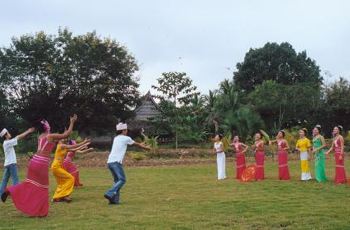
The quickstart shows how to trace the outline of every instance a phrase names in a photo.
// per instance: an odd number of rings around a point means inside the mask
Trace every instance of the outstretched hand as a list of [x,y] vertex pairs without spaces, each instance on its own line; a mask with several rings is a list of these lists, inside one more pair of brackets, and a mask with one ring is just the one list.
[[37,130],[33,127],[30,128],[26,131],[30,133],[36,132],[34,131]]
[[70,122],[72,123],[76,122],[78,117],[77,116],[75,113],[74,115],[70,117]]

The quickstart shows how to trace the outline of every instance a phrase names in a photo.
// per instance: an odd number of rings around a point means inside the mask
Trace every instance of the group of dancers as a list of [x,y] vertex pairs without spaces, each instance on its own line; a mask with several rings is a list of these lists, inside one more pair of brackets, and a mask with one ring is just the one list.
[[[312,179],[309,164],[310,153],[314,155],[315,163],[315,177],[316,181],[321,182],[327,181],[326,170],[325,171],[326,156],[332,152],[334,152],[335,164],[335,178],[334,180],[336,184],[342,184],[346,183],[346,176],[344,164],[344,140],[341,134],[343,127],[339,125],[334,127],[333,132],[333,139],[332,144],[328,150],[327,145],[324,138],[321,134],[321,125],[317,125],[313,128],[312,133],[313,138],[311,142],[307,137],[307,130],[304,128],[299,130],[299,138],[297,141],[295,148],[300,153],[301,179],[303,181],[307,181]],[[251,147],[255,154],[256,165],[246,166],[245,154],[250,147],[240,141],[238,136],[234,136],[233,141],[231,145],[236,155],[236,178],[242,181],[255,181],[264,180],[265,144],[273,145],[273,144],[277,145],[278,164],[279,180],[290,180],[290,176],[288,164],[288,151],[290,148],[285,136],[285,131],[282,130],[278,132],[275,140],[268,141],[268,143],[264,140],[264,136],[261,131],[257,132],[255,135],[255,142]],[[216,135],[213,151],[217,154],[217,169],[218,179],[221,180],[226,178],[225,158],[224,147],[221,140],[222,136],[220,135]]]
[[[51,165],[51,170],[57,182],[57,186],[51,202],[65,202],[70,203],[72,200],[71,195],[75,187],[82,186],[79,177],[79,172],[76,165],[72,161],[74,157],[75,153],[85,153],[94,150],[88,146],[92,143],[87,139],[77,144],[74,140],[67,140],[72,132],[77,119],[77,115],[73,115],[70,119],[69,127],[62,133],[51,133],[50,123],[43,119],[37,121],[34,126],[23,133],[13,138],[7,129],[3,129],[0,133],[0,135],[4,140],[3,146],[5,155],[4,174],[0,192],[2,201],[5,202],[9,195],[17,209],[21,212],[29,216],[36,217],[44,217],[48,215],[49,211],[49,174],[50,154],[56,148],[54,159]],[[112,148],[107,163],[113,177],[113,186],[103,196],[112,204],[119,204],[120,198],[120,190],[126,182],[125,175],[122,164],[128,145],[135,145],[148,150],[151,148],[141,143],[136,142],[127,136],[127,124],[123,123],[119,123],[116,127],[118,135],[114,139]],[[19,183],[17,172],[17,162],[14,148],[21,139],[36,131],[39,132],[37,153],[29,160],[26,179],[23,182]],[[14,185],[7,187],[7,186],[10,176]]]
[[[71,194],[74,190],[74,186],[81,186],[78,169],[72,161],[75,153],[85,153],[93,150],[89,146],[91,142],[88,138],[79,143],[68,139],[77,120],[77,115],[72,115],[69,126],[63,133],[51,133],[50,124],[45,120],[38,120],[32,128],[13,138],[8,130],[4,129],[0,132],[0,136],[4,139],[3,145],[5,157],[3,180],[0,188],[1,200],[5,202],[9,195],[17,209],[28,216],[44,217],[48,215],[49,209],[49,176],[50,154],[56,148],[54,159],[51,165],[51,170],[57,182],[57,186],[52,199],[53,202],[72,202]],[[315,154],[315,177],[318,182],[323,182],[327,180],[325,167],[326,155],[333,151],[336,164],[335,183],[340,184],[346,183],[346,177],[344,165],[344,140],[341,134],[342,126],[334,126],[333,133],[334,137],[330,148],[326,151],[327,146],[321,132],[321,126],[317,125],[313,130],[313,136],[312,143],[307,137],[307,130],[302,128],[299,132],[299,139],[296,144],[296,150],[300,153],[301,171],[301,180],[306,181],[312,179],[309,164],[309,154]],[[104,197],[112,205],[120,204],[120,191],[126,182],[125,173],[123,167],[123,162],[128,145],[134,145],[150,151],[150,146],[133,141],[128,135],[128,127],[126,123],[118,123],[116,127],[117,132],[107,162],[108,167],[112,175],[113,181],[113,186],[105,192]],[[243,181],[258,180],[264,180],[265,143],[264,136],[258,131],[255,135],[255,142],[251,147],[255,152],[256,165],[246,167],[245,154],[250,147],[240,141],[238,136],[234,137],[231,145],[236,153],[236,178]],[[17,172],[17,162],[14,147],[19,141],[35,131],[39,132],[37,152],[29,161],[26,179],[19,184]],[[277,144],[279,176],[279,180],[289,180],[288,155],[289,145],[285,137],[285,132],[282,130],[277,133],[276,139],[268,142],[269,145]],[[217,155],[218,180],[226,179],[224,146],[221,140],[222,136],[215,135],[214,151]],[[10,176],[14,185],[7,187]]]

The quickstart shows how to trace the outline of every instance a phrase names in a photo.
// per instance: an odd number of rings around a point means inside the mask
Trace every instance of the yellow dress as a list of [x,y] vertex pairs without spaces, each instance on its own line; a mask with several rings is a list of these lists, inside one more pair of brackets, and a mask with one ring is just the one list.
[[301,167],[302,174],[301,175],[301,180],[308,180],[312,179],[310,171],[308,158],[309,158],[308,154],[308,150],[311,146],[311,143],[309,139],[305,137],[306,138],[299,139],[296,144],[296,148],[299,149],[300,153]]
[[62,167],[65,156],[67,154],[67,150],[61,148],[61,144],[58,144],[56,150],[54,160],[51,166],[52,171],[54,176],[55,176],[57,183],[57,187],[53,197],[53,199],[57,199],[62,198],[68,196],[73,192],[74,186],[74,177],[69,173]]

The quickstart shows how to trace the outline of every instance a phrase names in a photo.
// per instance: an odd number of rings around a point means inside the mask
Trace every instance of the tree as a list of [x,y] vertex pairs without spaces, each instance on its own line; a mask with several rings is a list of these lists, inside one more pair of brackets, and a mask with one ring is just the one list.
[[252,106],[243,104],[242,99],[243,94],[239,91],[232,81],[224,80],[220,85],[215,103],[215,109],[218,116],[218,120],[225,132],[228,132],[237,134],[244,138],[245,138],[249,135],[251,135],[259,129],[264,128],[264,123],[260,116],[254,109]]
[[170,121],[175,123],[169,124],[173,129],[175,133],[175,143],[176,149],[178,148],[179,114],[178,115],[179,110],[178,106],[187,105],[195,96],[199,94],[197,91],[197,87],[192,85],[194,84],[191,79],[187,77],[186,73],[176,72],[168,72],[164,73],[163,72],[161,77],[157,79],[158,83],[158,86],[151,86],[161,94],[157,96],[162,102],[167,100],[173,103],[173,106],[168,106],[169,111],[162,111],[168,116]]
[[350,128],[350,123],[349,119],[350,115],[350,82],[343,78],[340,78],[339,80],[331,84],[325,88],[324,93],[324,103],[321,110],[319,111],[319,115],[323,125],[326,131],[330,130],[336,125],[342,125],[346,131]]
[[306,50],[300,53],[296,53],[291,44],[285,42],[280,44],[274,43],[266,43],[263,48],[254,49],[250,49],[245,56],[244,61],[236,65],[237,70],[234,74],[234,82],[238,87],[244,91],[249,92],[253,91],[255,87],[267,80],[272,80],[278,83],[286,85],[291,85],[299,83],[309,83],[314,85],[314,87],[320,87],[323,79],[320,75],[320,68],[316,65],[315,61],[307,57]]
[[94,32],[83,35],[75,36],[66,29],[60,30],[57,35],[48,35],[43,32],[39,32],[34,35],[24,35],[18,38],[13,38],[11,46],[0,49],[0,86],[5,89],[6,96],[9,100],[11,108],[25,120],[31,120],[44,117],[53,123],[53,128],[62,128],[66,121],[67,116],[75,112],[81,115],[79,120],[80,130],[86,132],[92,129],[103,132],[103,130],[110,129],[110,124],[115,123],[117,119],[124,119],[132,115],[132,108],[137,104],[139,96],[137,80],[133,75],[138,69],[135,59],[128,53],[127,49],[115,41],[107,38],[102,39]]
[[7,120],[8,114],[8,103],[7,99],[3,93],[4,92],[0,91],[0,115],[1,113],[0,120],[0,130],[8,125],[6,125],[8,118]]
[[277,131],[290,125],[295,125],[300,121],[305,121],[314,122],[314,112],[320,108],[320,92],[318,88],[306,83],[301,83],[293,85],[284,85],[271,80],[267,80],[255,88],[255,90],[250,93],[248,97],[250,102],[259,113],[264,120],[266,125],[276,133]]

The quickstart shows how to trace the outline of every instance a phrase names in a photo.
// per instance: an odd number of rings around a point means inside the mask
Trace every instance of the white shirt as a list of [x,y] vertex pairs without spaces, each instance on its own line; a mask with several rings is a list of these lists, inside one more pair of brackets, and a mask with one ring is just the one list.
[[15,149],[14,151],[14,146],[16,146],[18,142],[16,137],[14,138],[9,140],[5,140],[3,143],[3,147],[5,156],[5,159],[4,166],[8,166],[8,165],[17,163],[16,158]]
[[127,147],[129,145],[133,145],[135,142],[128,136],[123,135],[119,135],[114,138],[114,139],[111,151],[109,155],[107,163],[110,163],[117,162],[121,164],[122,164],[124,157],[126,153]]
[[221,142],[216,142],[214,143],[214,147],[216,151],[216,153],[223,153],[223,149],[222,151],[223,147],[223,143],[220,141]]

